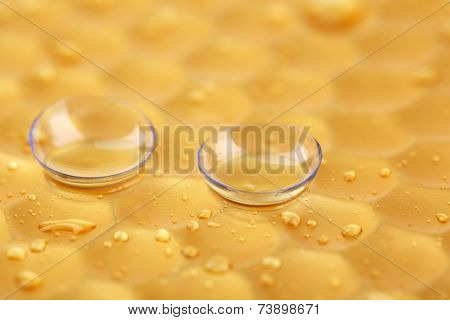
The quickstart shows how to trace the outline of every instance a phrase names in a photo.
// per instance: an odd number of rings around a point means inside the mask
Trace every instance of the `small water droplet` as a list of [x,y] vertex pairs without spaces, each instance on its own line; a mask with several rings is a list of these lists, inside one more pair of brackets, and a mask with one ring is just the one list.
[[219,228],[220,226],[220,224],[215,222],[208,222],[208,227],[215,228]]
[[214,287],[214,283],[210,280],[206,280],[204,284],[205,288],[208,289],[212,289]]
[[328,30],[344,30],[355,26],[361,19],[365,12],[364,1],[348,0],[319,1],[315,0],[316,1],[305,1],[304,8],[308,22],[317,29]]
[[346,172],[343,174],[344,180],[348,182],[352,182],[356,180],[356,172],[353,170],[351,170]]
[[436,70],[429,66],[425,66],[418,68],[412,72],[411,76],[414,83],[420,86],[428,86],[436,83],[438,79],[438,76]]
[[47,64],[45,65],[40,65],[34,68],[31,72],[30,77],[30,81],[34,84],[38,86],[40,86],[48,84],[55,80],[56,76],[56,71],[53,66]]
[[77,219],[66,219],[64,220],[60,220],[46,221],[39,224],[39,229],[44,232],[53,232],[55,233],[61,231],[66,231],[71,232],[74,234],[81,234],[89,232],[95,229],[96,225],[93,223],[88,221]]
[[184,256],[189,259],[193,259],[197,257],[199,253],[199,251],[196,247],[192,246],[184,246],[181,251],[183,255]]
[[379,278],[381,274],[381,272],[377,269],[372,269],[371,272],[370,271],[372,277],[375,278]]
[[332,277],[331,279],[330,277],[330,283],[331,287],[335,288],[339,288],[340,287],[342,283],[340,279],[336,277]]
[[23,260],[26,258],[27,254],[26,250],[21,247],[17,246],[12,246],[8,248],[6,252],[6,258],[10,260],[19,261]]
[[281,219],[284,224],[292,227],[296,227],[300,224],[301,220],[300,216],[293,212],[287,211],[285,211],[281,213]]
[[433,163],[439,163],[441,160],[440,156],[436,155],[433,155],[431,159]]
[[274,276],[268,273],[262,273],[260,276],[260,283],[264,286],[268,288],[273,287],[275,283]]
[[41,286],[43,282],[41,278],[35,273],[31,271],[25,270],[16,274],[15,279],[19,286],[23,286],[25,290],[33,290]]
[[193,89],[188,93],[188,97],[189,101],[195,104],[200,104],[204,102],[206,98],[206,95],[204,91],[200,89]]
[[264,268],[272,270],[277,270],[281,268],[282,266],[282,262],[279,258],[271,256],[268,256],[264,258],[261,263]]
[[206,271],[211,273],[220,274],[225,273],[231,269],[232,267],[231,261],[227,258],[223,256],[214,256],[205,262],[204,267]]
[[380,177],[386,178],[390,176],[392,172],[391,169],[387,168],[382,168],[379,172]]
[[190,231],[197,231],[199,228],[199,223],[197,221],[193,220],[192,220],[188,222],[186,226],[186,229]]
[[203,209],[198,213],[197,217],[200,219],[209,219],[212,215],[212,211],[208,209]]
[[104,247],[108,249],[111,248],[112,248],[112,243],[109,241],[104,241],[103,246],[104,244]]
[[438,213],[435,215],[437,220],[439,221],[437,222],[443,223],[447,223],[449,221],[449,217],[446,214],[442,213]]
[[162,228],[163,229],[158,229],[155,234],[155,240],[158,242],[164,243],[168,243],[171,239],[171,235],[170,234],[167,230]]
[[171,257],[173,254],[173,249],[170,247],[166,247],[165,249],[165,253],[166,257]]
[[308,220],[306,223],[307,226],[311,228],[313,228],[317,227],[317,222],[314,220]]
[[17,171],[20,167],[19,163],[15,161],[11,161],[7,166],[7,170],[10,171]]
[[112,278],[117,281],[119,281],[123,280],[124,276],[124,272],[120,271],[116,271],[112,274]]
[[323,235],[319,237],[318,242],[320,245],[324,245],[328,244],[329,239],[328,238],[326,235]]
[[188,195],[184,194],[183,196],[182,194],[181,200],[183,201],[187,201],[189,199]]
[[28,197],[29,200],[31,201],[35,201],[37,199],[36,195],[32,194],[31,193]]
[[156,170],[154,174],[154,177],[161,177],[162,176],[162,172],[160,170]]
[[30,245],[30,251],[34,252],[35,253],[43,252],[45,249],[48,242],[48,240],[46,239],[36,239],[32,241]]
[[116,231],[113,236],[113,240],[120,243],[124,243],[128,241],[129,239],[128,233],[124,231],[118,230],[120,231]]
[[343,236],[352,238],[357,236],[363,232],[362,227],[356,224],[348,224],[343,228],[342,232],[341,232]]

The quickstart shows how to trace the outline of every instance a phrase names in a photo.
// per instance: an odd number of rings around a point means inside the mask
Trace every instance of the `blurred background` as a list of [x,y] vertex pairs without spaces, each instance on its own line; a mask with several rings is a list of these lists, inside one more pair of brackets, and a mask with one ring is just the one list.
[[[0,294],[8,298],[83,299],[117,298],[202,299],[414,299],[443,298],[450,295],[449,249],[450,245],[450,183],[450,7],[445,0],[286,0],[225,1],[213,0],[71,0],[0,0],[0,214]],[[198,176],[190,177],[145,207],[138,207],[178,181],[174,176],[148,176],[132,187],[89,194],[59,188],[43,177],[29,150],[27,136],[32,120],[45,107],[58,100],[79,95],[97,95],[118,98],[142,109],[156,126],[180,124],[177,118],[190,125],[217,124],[280,123],[311,127],[312,133],[321,143],[326,157],[306,199],[314,211],[295,202],[257,210],[225,202],[210,191]],[[96,224],[95,230],[83,235],[42,233],[37,226],[41,221],[69,218],[84,219]],[[341,226],[358,224],[362,229],[361,238],[380,255],[353,239],[346,239],[329,219]],[[287,210],[301,217],[300,225],[287,224],[279,215]],[[47,248],[40,253],[30,251],[30,242],[44,238]],[[171,241],[154,241],[161,227],[171,233]],[[211,210],[208,219],[196,215],[203,210]],[[34,280],[17,291],[25,278]]]

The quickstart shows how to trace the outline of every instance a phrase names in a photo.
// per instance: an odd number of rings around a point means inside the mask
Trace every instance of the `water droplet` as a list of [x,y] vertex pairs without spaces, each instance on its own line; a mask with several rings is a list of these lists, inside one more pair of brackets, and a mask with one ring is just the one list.
[[208,222],[208,227],[215,228],[219,228],[220,226],[220,224],[215,222]]
[[313,228],[317,227],[317,222],[314,220],[308,220],[306,223],[307,226],[311,228]]
[[380,177],[386,178],[390,176],[392,172],[391,173],[391,169],[387,168],[382,168],[379,172]]
[[343,236],[348,237],[355,237],[362,233],[362,227],[356,224],[348,224],[343,228],[342,232],[341,232]]
[[29,200],[31,201],[35,201],[37,199],[36,195],[32,194],[31,193],[28,197]]
[[324,245],[328,244],[329,239],[328,238],[326,235],[323,235],[319,237],[318,242],[320,245]]
[[282,265],[282,261],[279,258],[271,256],[268,256],[264,258],[261,263],[264,268],[272,270],[276,270],[280,269]]
[[312,1],[307,1],[305,7],[305,13],[309,23],[313,26],[319,29],[330,30],[340,30],[347,29],[357,24],[361,19],[364,14],[364,2],[359,0],[335,0],[331,1],[327,0],[316,0]]
[[33,290],[41,286],[43,282],[41,278],[35,273],[31,271],[25,270],[16,274],[15,279],[19,286],[23,286],[25,290]]
[[7,166],[7,170],[10,171],[17,171],[20,167],[20,165],[15,161],[11,161]]
[[[52,49],[53,53],[56,57],[59,60],[64,63],[72,64],[73,63],[77,62],[80,58],[78,54],[76,52],[69,48],[65,46],[60,44],[56,44]],[[65,43],[69,43],[72,48],[77,48],[75,49],[80,50],[80,46],[79,44],[72,41],[69,41]]]
[[350,170],[350,171],[345,172],[343,176],[345,180],[345,181],[350,182],[352,182],[356,180],[356,172],[354,170]]
[[120,243],[124,243],[128,241],[129,239],[128,233],[124,231],[118,230],[120,231],[116,231],[113,236],[113,240]]
[[104,241],[103,246],[104,244],[104,247],[108,249],[111,248],[112,248],[112,243],[109,241]]
[[30,245],[30,251],[37,253],[44,251],[48,242],[48,240],[46,239],[36,239],[32,241]]
[[231,261],[227,258],[223,256],[214,256],[209,259],[209,260],[205,262],[204,267],[207,272],[219,274],[225,273],[231,269],[232,267]]
[[433,163],[439,163],[441,160],[440,156],[436,155],[433,155],[431,159]]
[[294,18],[292,11],[289,6],[285,4],[277,2],[274,2],[269,4],[266,9],[266,14],[265,14],[268,21],[273,27],[284,27],[288,25]]
[[331,287],[335,288],[339,288],[340,287],[342,283],[340,279],[336,277],[333,277],[329,279]]
[[160,170],[156,170],[154,174],[153,173],[154,177],[161,177],[162,176],[162,172]]
[[186,229],[190,231],[197,231],[199,228],[199,223],[197,221],[193,220],[192,220],[188,222],[186,226]]
[[212,215],[212,211],[208,209],[202,209],[197,216],[200,219],[209,219]]
[[206,280],[204,284],[205,288],[208,289],[212,289],[214,287],[214,283],[210,280]]
[[204,102],[206,98],[206,95],[204,91],[200,89],[193,89],[188,93],[188,97],[189,101],[195,104],[200,104]]
[[168,243],[171,239],[171,235],[170,234],[167,230],[162,228],[163,229],[158,229],[155,234],[155,240],[158,242],[164,243]]
[[196,247],[192,246],[184,246],[181,251],[183,255],[184,256],[189,259],[193,259],[197,257],[199,253],[199,251]]
[[188,195],[184,194],[183,196],[182,194],[181,200],[183,201],[187,201],[189,199]]
[[36,67],[31,71],[30,78],[31,82],[35,84],[36,85],[43,85],[48,84],[55,80],[56,78],[56,71],[53,66],[46,64],[44,65],[40,65]]
[[284,224],[289,226],[296,227],[300,224],[301,220],[300,216],[295,213],[289,211],[285,211],[281,213],[281,219]]
[[436,83],[438,79],[438,76],[436,70],[435,70],[429,66],[424,66],[419,68],[418,68],[412,72],[411,76],[414,83],[420,86],[428,86]]
[[375,278],[379,278],[381,274],[381,272],[377,269],[372,269],[371,272],[370,271],[372,277]]
[[21,247],[17,246],[12,246],[7,249],[6,254],[7,259],[16,261],[20,261],[25,259],[27,255],[27,254],[26,250]]
[[270,288],[271,286],[272,288],[275,283],[274,276],[268,273],[262,273],[260,276],[260,283],[264,286]]
[[171,257],[173,254],[173,249],[170,247],[166,247],[165,249],[165,253],[166,257]]
[[442,213],[438,213],[435,215],[437,220],[441,223],[447,223],[449,221],[449,217],[446,214]]
[[88,221],[77,219],[66,219],[64,220],[60,220],[46,221],[39,224],[39,229],[44,232],[53,232],[66,231],[71,232],[74,234],[81,234],[89,232],[95,229],[96,225],[93,223]]

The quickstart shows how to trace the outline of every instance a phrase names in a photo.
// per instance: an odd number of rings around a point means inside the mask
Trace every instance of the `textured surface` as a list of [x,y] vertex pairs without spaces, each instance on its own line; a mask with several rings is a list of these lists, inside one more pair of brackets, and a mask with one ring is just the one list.
[[[444,8],[281,117],[276,122],[310,126],[325,150],[325,161],[309,192],[302,200],[317,213],[295,201],[278,208],[253,209],[226,202],[210,190],[198,175],[188,178],[159,197],[159,193],[179,181],[180,176],[147,176],[129,188],[114,193],[102,190],[92,195],[62,188],[48,181],[30,154],[26,137],[31,121],[43,107],[67,96],[93,94],[119,97],[142,108],[158,126],[176,121],[9,9],[0,4],[0,296],[15,299],[132,299],[136,298],[199,299],[314,299],[410,299],[443,298],[416,279],[450,296],[449,248],[450,244],[450,200],[450,7]],[[439,6],[444,0],[237,1],[233,0],[157,1],[84,0],[80,1],[24,0],[6,2],[76,49],[189,124],[267,122]],[[96,229],[75,235],[70,232],[45,233],[38,226],[45,220],[76,219],[95,223]],[[379,254],[354,239],[345,237],[335,223],[340,226],[358,225],[363,231],[357,236]],[[298,227],[285,225],[280,218],[281,211],[292,211],[302,218]],[[30,245],[35,239],[47,239],[45,249]],[[196,215],[204,209],[211,210],[211,218],[202,220]],[[39,276],[19,290],[14,289],[34,276]],[[343,178],[350,171],[354,171],[354,179]]]

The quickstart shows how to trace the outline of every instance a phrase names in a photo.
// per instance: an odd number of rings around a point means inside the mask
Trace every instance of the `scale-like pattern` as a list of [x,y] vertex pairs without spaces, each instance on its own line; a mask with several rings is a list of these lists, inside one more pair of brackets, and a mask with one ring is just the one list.
[[[24,15],[188,124],[268,122],[349,67],[355,67],[276,120],[283,124],[309,125],[325,150],[325,160],[308,194],[302,197],[310,209],[295,201],[278,208],[250,208],[227,202],[211,191],[198,175],[191,176],[158,197],[159,193],[179,181],[180,177],[156,174],[146,176],[136,184],[113,193],[102,189],[94,194],[63,188],[48,181],[31,155],[26,135],[32,119],[46,106],[65,97],[91,94],[118,97],[143,109],[158,127],[177,121],[0,3],[0,297],[19,299],[215,299],[352,299],[421,299],[450,297],[449,251],[450,247],[450,139],[450,6],[443,8],[361,63],[355,63],[443,4],[445,0],[327,0],[290,1],[184,0],[94,0],[60,1],[46,0],[4,1]],[[71,231],[48,233],[39,224],[47,220],[71,219]],[[290,211],[302,218],[298,227],[283,223],[280,212]],[[357,233],[365,245],[345,235],[335,224]],[[77,227],[90,232],[77,234]],[[90,231],[88,221],[97,226]]]

